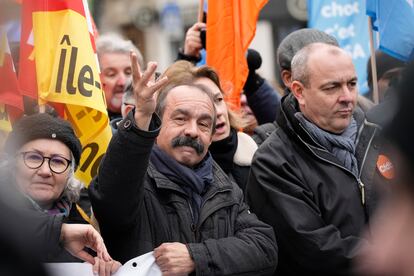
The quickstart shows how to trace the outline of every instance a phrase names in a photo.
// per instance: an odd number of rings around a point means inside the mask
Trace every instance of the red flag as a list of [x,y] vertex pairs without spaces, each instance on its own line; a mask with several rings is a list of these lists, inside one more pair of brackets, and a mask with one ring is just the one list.
[[246,53],[248,46],[255,35],[257,19],[260,11],[268,0],[234,0],[230,1],[218,0],[208,0],[207,25],[207,35],[206,44],[207,57],[206,55],[207,64],[215,68],[218,72],[220,76],[227,103],[229,103],[231,108],[238,110],[240,107],[240,94],[242,90],[248,74],[248,68],[246,58]]
[[34,10],[35,1],[29,0],[23,0],[22,5],[22,25],[20,47],[20,59],[18,79],[20,87],[22,94],[34,99],[37,99],[37,91],[36,72],[34,58],[34,42],[33,33],[32,14]]
[[9,114],[11,119],[15,119],[20,116],[23,110],[23,102],[21,94],[19,88],[16,74],[10,50],[7,39],[7,34],[5,30],[0,30],[0,92],[0,103],[6,105]]
[[76,1],[58,0],[50,1],[28,0],[21,0],[22,4],[22,25],[20,49],[20,64],[18,78],[21,90],[23,95],[28,96],[34,99],[38,98],[36,75],[35,55],[33,31],[33,13],[39,11],[56,11],[70,9],[84,16],[86,12],[88,13],[87,17],[91,35],[91,41],[95,50],[93,34],[97,35],[97,32],[95,24],[90,14],[89,10],[85,11],[82,1]]

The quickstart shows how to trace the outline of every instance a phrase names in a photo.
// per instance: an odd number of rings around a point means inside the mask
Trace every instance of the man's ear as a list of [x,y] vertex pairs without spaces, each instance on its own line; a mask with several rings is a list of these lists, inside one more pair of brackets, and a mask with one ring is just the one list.
[[304,86],[301,82],[297,81],[292,81],[290,89],[292,94],[294,95],[298,102],[300,106],[306,105],[305,104],[305,99],[303,95],[304,90]]
[[127,114],[135,107],[132,105],[127,104],[126,106],[125,104],[125,114]]
[[282,69],[281,73],[281,77],[284,84],[287,88],[290,88],[291,84],[291,71],[284,69]]

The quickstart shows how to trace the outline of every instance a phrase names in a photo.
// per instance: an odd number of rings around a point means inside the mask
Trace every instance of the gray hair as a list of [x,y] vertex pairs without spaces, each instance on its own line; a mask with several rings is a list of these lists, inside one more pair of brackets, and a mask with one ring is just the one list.
[[212,130],[212,134],[216,133],[215,132],[215,129],[217,116],[217,112],[215,106],[215,102],[213,93],[205,85],[199,84],[195,84],[191,82],[183,82],[185,83],[176,84],[172,84],[168,85],[163,89],[159,92],[157,99],[156,114],[162,119],[167,103],[166,99],[170,91],[175,88],[179,86],[186,86],[198,89],[201,92],[208,96],[209,100],[210,100],[213,107],[213,115]]
[[310,84],[311,68],[309,68],[308,63],[309,58],[317,49],[321,49],[321,47],[325,47],[329,53],[334,54],[338,54],[344,51],[337,46],[324,43],[316,43],[312,43],[306,46],[299,50],[293,58],[291,63],[292,81],[298,81],[302,83],[305,87],[309,87]]
[[[65,187],[62,193],[61,197],[66,198],[69,202],[74,203],[78,201],[80,197],[81,190],[85,187],[84,183],[77,179],[75,176],[76,165],[74,161],[75,160],[73,155],[71,152],[71,159],[72,161],[69,168],[69,172]],[[15,158],[8,155],[5,155],[0,158],[0,171],[5,173],[5,175],[1,175],[1,177],[6,177],[13,176],[14,178],[15,171],[12,166],[15,166]]]
[[141,53],[137,47],[133,44],[131,40],[127,40],[123,38],[118,34],[114,33],[110,33],[99,36],[96,42],[96,49],[99,60],[102,55],[109,53],[118,53],[125,54],[129,56],[131,50],[136,54],[138,58],[138,62],[142,70],[144,67],[144,61]]
[[[80,197],[80,193],[83,187],[84,188],[85,187],[84,183],[79,180],[75,177],[75,162],[71,162],[70,169],[69,167],[69,172],[67,182],[63,191],[62,197],[66,198],[68,201],[74,203],[78,201]],[[71,153],[71,157],[74,161],[74,157]]]

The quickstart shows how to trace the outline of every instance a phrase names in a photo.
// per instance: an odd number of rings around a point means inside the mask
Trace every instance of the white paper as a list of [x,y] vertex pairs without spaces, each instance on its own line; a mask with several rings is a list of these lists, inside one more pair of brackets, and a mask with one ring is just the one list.
[[[161,271],[156,263],[152,252],[150,252],[132,259],[123,265],[113,276],[160,276],[162,275]],[[46,268],[51,276],[94,276],[92,269],[92,265],[88,263],[45,263]]]

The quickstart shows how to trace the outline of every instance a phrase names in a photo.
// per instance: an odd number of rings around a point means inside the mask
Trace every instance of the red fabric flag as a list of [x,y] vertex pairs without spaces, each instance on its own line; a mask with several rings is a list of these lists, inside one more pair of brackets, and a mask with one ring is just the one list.
[[22,26],[20,48],[20,62],[18,78],[20,87],[22,94],[31,98],[36,99],[38,98],[36,75],[36,67],[34,59],[34,52],[33,23],[32,16],[33,12],[42,11],[56,11],[70,9],[75,11],[84,16],[85,16],[85,10],[81,1],[54,0],[54,1],[24,0],[22,0]]
[[268,0],[234,0],[230,1],[216,0],[208,0],[207,22],[206,57],[207,64],[215,68],[218,72],[220,76],[225,96],[226,101],[232,109],[239,110],[240,106],[240,94],[242,90],[248,74],[248,68],[246,58],[246,52],[249,45],[255,34],[257,21],[259,13]]
[[11,118],[11,119],[15,119],[20,116],[23,110],[23,102],[21,94],[19,88],[16,74],[10,50],[7,39],[7,34],[5,30],[0,30],[0,92],[0,103],[6,105],[7,111]]
[[34,44],[32,28],[32,15],[34,8],[35,1],[29,0],[22,0],[22,24],[20,46],[20,60],[18,78],[19,83],[22,94],[34,99],[37,99],[37,91],[36,72],[34,58]]

